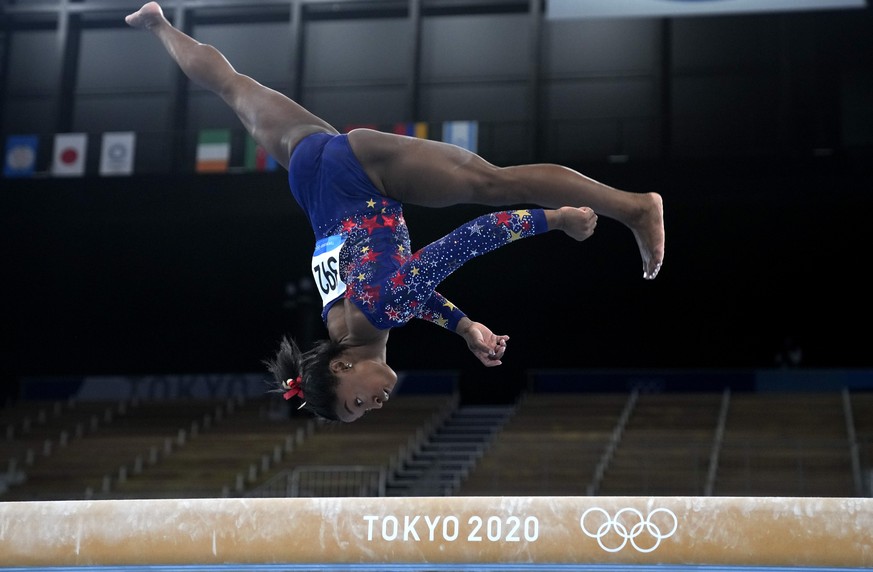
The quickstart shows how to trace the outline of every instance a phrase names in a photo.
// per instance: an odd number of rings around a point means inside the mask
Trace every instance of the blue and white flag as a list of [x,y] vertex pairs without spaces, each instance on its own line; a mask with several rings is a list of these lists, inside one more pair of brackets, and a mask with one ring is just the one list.
[[453,144],[476,153],[478,146],[478,121],[448,121],[443,123],[442,136],[442,141]]
[[34,172],[36,164],[38,141],[38,135],[11,135],[7,137],[5,152],[4,171],[3,170],[4,177],[14,178],[15,177],[31,177]]
[[135,145],[135,132],[108,132],[103,134],[100,165],[100,175],[104,176],[123,175],[130,175],[133,171],[133,165]]

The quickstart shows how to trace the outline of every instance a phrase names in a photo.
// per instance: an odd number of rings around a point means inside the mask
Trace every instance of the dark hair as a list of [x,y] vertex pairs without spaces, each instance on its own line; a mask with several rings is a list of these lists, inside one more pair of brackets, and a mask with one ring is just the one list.
[[285,382],[300,375],[305,409],[326,420],[339,421],[336,411],[336,387],[339,380],[330,368],[330,363],[348,347],[328,339],[317,341],[309,351],[303,353],[292,338],[286,336],[281,340],[279,349],[273,359],[263,361],[269,372],[273,375],[275,388],[270,391],[284,393],[287,389]]

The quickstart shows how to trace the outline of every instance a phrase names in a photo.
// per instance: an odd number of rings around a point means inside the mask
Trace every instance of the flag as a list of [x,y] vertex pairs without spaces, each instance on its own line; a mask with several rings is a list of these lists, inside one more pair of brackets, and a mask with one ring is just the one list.
[[406,122],[404,123],[396,123],[393,128],[393,132],[397,134],[410,136],[424,139],[428,138],[428,122]]
[[344,125],[342,129],[342,133],[347,133],[355,129],[360,128],[365,128],[369,129],[378,130],[379,129],[378,125],[374,124],[355,123],[349,124]]
[[478,134],[478,121],[448,121],[443,123],[443,132],[442,141],[453,144],[473,152],[477,152]]
[[226,129],[211,129],[200,131],[196,156],[196,171],[202,173],[207,173],[226,172],[228,169],[230,154],[230,130]]
[[87,134],[83,133],[62,133],[60,134],[55,134],[52,168],[52,174],[59,177],[66,176],[76,177],[84,175],[87,144]]
[[33,175],[35,169],[37,153],[38,139],[38,135],[12,135],[7,137],[5,152],[4,177],[29,177]]
[[100,167],[100,175],[106,176],[113,175],[130,175],[133,171],[133,163],[135,144],[135,132],[107,132],[103,134]]
[[245,164],[246,169],[250,171],[275,171],[279,165],[274,158],[268,154],[266,150],[261,145],[257,144],[251,136],[247,135],[246,139]]

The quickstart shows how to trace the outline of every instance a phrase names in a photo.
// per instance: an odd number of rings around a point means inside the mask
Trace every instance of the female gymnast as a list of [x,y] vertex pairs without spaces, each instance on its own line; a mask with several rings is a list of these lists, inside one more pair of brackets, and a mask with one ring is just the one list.
[[[642,257],[643,279],[654,279],[662,266],[665,244],[662,197],[655,193],[633,193],[607,186],[561,165],[543,164],[497,167],[475,154],[450,144],[359,128],[344,134],[285,96],[236,71],[219,51],[186,35],[166,19],[158,2],[149,2],[125,18],[128,25],[152,32],[189,79],[219,95],[235,112],[251,136],[288,171],[291,191],[309,218],[316,240],[312,269],[323,300],[322,316],[329,336],[303,353],[291,338],[284,338],[275,357],[265,362],[287,400],[298,396],[309,411],[326,420],[350,422],[387,401],[398,377],[386,361],[389,332],[415,318],[427,320],[459,334],[476,357],[486,366],[500,365],[509,335],[495,335],[488,327],[467,317],[460,309],[434,290],[438,284],[466,261],[513,241],[558,229],[580,242],[594,233],[598,213],[623,223],[634,235]],[[536,205],[540,208],[499,211],[478,218],[414,253],[402,212],[403,202],[432,208],[466,203],[505,207],[509,205]]]

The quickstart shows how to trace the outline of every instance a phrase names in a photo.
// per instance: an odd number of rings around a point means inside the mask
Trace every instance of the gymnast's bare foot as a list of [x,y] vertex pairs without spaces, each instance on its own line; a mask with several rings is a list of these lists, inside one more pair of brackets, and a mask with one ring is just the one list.
[[126,23],[132,27],[149,29],[160,22],[164,18],[162,10],[157,2],[152,1],[145,4],[137,11],[125,17]]
[[[566,206],[553,211],[546,211],[547,219],[550,229],[559,229],[572,238],[579,241],[583,241],[591,236],[595,229],[597,221],[597,216],[592,209],[585,207],[570,207]],[[554,216],[550,215],[549,212],[554,213]]]
[[643,278],[649,280],[655,279],[663,263],[665,247],[665,234],[662,196],[656,193],[648,193],[639,196],[646,204],[641,210],[639,216],[628,224],[633,232],[641,254],[643,267]]

